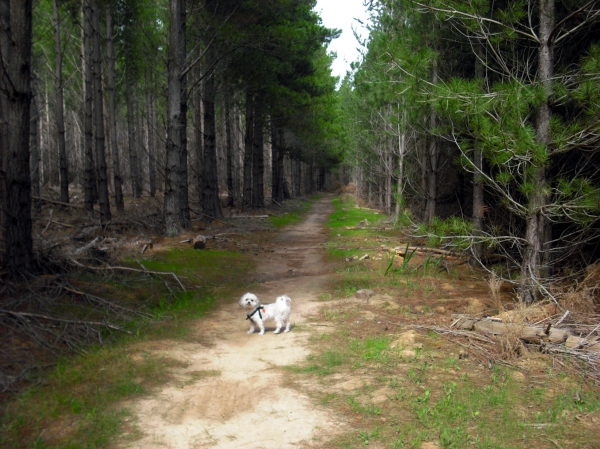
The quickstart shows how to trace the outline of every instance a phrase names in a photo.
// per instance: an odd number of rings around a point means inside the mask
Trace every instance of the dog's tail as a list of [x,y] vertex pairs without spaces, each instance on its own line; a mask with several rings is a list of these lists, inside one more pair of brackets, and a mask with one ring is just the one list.
[[286,295],[283,295],[276,298],[277,303],[278,302],[282,302],[286,303],[289,308],[291,305],[291,301],[292,301],[290,297]]

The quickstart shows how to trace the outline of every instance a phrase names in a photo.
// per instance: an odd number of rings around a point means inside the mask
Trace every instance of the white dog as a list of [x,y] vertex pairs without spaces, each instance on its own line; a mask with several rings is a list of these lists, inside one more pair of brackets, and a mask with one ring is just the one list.
[[279,296],[274,303],[263,305],[255,294],[251,293],[246,293],[241,298],[238,305],[248,311],[246,320],[250,320],[250,325],[249,334],[255,332],[255,324],[260,328],[260,335],[264,335],[265,332],[264,321],[268,319],[273,319],[276,324],[275,334],[279,333],[284,322],[287,323],[284,332],[289,332],[291,324],[289,319],[291,311],[291,298],[286,295]]

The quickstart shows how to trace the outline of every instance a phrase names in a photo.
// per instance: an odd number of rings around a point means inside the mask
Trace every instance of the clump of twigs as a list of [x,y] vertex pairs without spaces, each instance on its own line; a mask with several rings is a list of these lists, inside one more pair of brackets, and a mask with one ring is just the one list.
[[[526,325],[526,314],[519,313],[519,310],[522,310],[526,308],[522,303],[518,303],[515,309],[511,315],[511,319],[506,320],[510,325],[506,327],[506,331],[504,334],[496,336],[499,357],[503,360],[510,360],[520,358],[526,352],[526,348],[521,338],[521,336]],[[502,310],[501,304],[499,309]]]
[[560,298],[561,306],[576,316],[580,316],[584,320],[588,317],[600,314],[600,264],[598,264],[587,267],[585,274],[580,280],[576,280],[567,284],[556,286],[557,294]]
[[[86,350],[88,346],[102,344],[119,334],[130,333],[156,319],[150,308],[152,301],[147,298],[141,300],[125,292],[136,292],[140,287],[156,284],[158,278],[165,285],[165,289],[158,289],[166,297],[186,289],[180,279],[172,273],[157,273],[142,268],[138,269],[123,267],[90,267],[80,264],[78,270],[52,275],[42,275],[19,284],[6,284],[0,291],[0,394],[15,392],[37,381],[40,371],[53,365],[58,357]],[[84,273],[90,270],[94,273],[92,277]]]
[[488,279],[488,284],[490,292],[491,299],[494,307],[499,313],[504,310],[500,294],[501,287],[503,280],[497,275],[495,271],[492,271],[490,276]]

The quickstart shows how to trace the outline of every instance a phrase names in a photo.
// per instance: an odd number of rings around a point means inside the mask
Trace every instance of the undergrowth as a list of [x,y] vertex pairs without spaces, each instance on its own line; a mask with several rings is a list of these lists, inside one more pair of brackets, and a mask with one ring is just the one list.
[[[418,448],[428,443],[444,448],[497,448],[550,447],[597,448],[597,430],[593,422],[600,417],[600,395],[580,378],[540,354],[525,353],[522,369],[517,362],[506,366],[484,363],[455,344],[433,332],[417,332],[416,341],[404,340],[403,323],[418,325],[433,314],[433,307],[449,293],[439,287],[462,277],[451,270],[441,271],[437,259],[424,257],[391,258],[378,253],[375,246],[368,243],[381,241],[382,233],[373,229],[345,229],[367,219],[371,223],[375,216],[372,211],[355,207],[347,199],[335,201],[336,209],[328,224],[332,230],[328,243],[330,259],[337,264],[335,279],[331,283],[331,291],[320,296],[323,306],[319,322],[330,323],[331,331],[310,337],[311,354],[305,362],[286,368],[304,386],[304,377],[312,377],[313,398],[323,406],[343,416],[348,425],[344,432],[319,445],[323,448],[353,448],[367,446],[401,448]],[[378,308],[356,299],[350,301],[360,288],[374,290],[396,306],[392,309]],[[436,224],[438,231],[448,234],[461,232],[459,223]],[[410,254],[400,229],[395,237],[388,232],[384,236]],[[363,261],[351,259],[366,253],[371,257]],[[400,326],[387,325],[391,319]]]
[[59,359],[38,384],[11,398],[2,408],[3,415],[0,422],[0,447],[15,448],[91,448],[106,447],[115,435],[126,430],[132,439],[136,434],[135,425],[126,407],[114,407],[118,402],[147,394],[155,387],[171,379],[172,369],[183,364],[168,357],[151,356],[139,348],[140,343],[154,340],[177,339],[188,336],[192,319],[200,318],[224,298],[230,298],[234,290],[239,288],[253,266],[251,258],[245,254],[208,250],[175,249],[153,254],[151,259],[126,259],[123,263],[134,268],[142,266],[147,270],[155,272],[174,273],[185,286],[184,292],[172,276],[158,275],[152,277],[131,275],[107,278],[88,274],[74,275],[73,284],[109,298],[119,298],[122,304],[145,311],[143,316],[123,326],[129,334],[111,332],[104,335],[105,345],[85,348],[80,354]]

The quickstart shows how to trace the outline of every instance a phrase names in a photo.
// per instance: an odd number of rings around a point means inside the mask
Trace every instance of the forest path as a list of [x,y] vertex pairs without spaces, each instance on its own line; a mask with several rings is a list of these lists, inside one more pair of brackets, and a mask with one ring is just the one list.
[[265,335],[247,334],[249,326],[243,310],[238,307],[238,298],[232,298],[229,304],[223,305],[196,323],[190,338],[183,341],[162,341],[145,344],[144,351],[177,359],[185,363],[185,368],[174,368],[174,380],[153,395],[126,405],[132,412],[143,436],[135,441],[118,445],[123,448],[242,448],[246,449],[311,447],[322,438],[328,438],[345,426],[339,420],[313,404],[308,395],[286,386],[286,374],[276,367],[301,362],[308,354],[306,342],[315,323],[307,319],[319,309],[318,295],[326,291],[330,266],[324,261],[324,250],[318,245],[326,240],[325,222],[332,211],[331,198],[327,197],[316,202],[303,222],[286,228],[274,238],[277,248],[274,253],[260,254],[255,277],[261,283],[253,290],[264,303],[272,303],[277,295],[286,294],[292,298],[292,332],[275,335],[273,323],[268,321]]

